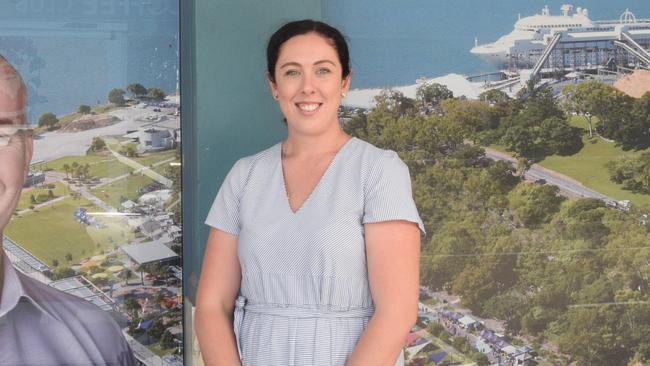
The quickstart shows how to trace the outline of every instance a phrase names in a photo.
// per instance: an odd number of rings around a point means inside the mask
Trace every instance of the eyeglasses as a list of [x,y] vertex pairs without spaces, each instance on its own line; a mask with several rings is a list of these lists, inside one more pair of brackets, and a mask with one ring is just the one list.
[[28,133],[30,136],[33,131],[34,126],[25,124],[0,124],[0,147],[7,146],[9,142],[12,137],[18,134],[24,133]]

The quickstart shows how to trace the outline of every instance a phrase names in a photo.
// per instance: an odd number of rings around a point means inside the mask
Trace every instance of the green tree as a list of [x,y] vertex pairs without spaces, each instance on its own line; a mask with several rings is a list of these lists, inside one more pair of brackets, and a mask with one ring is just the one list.
[[477,366],[488,366],[491,364],[488,358],[485,354],[478,352],[472,352],[469,356],[469,357],[476,365]]
[[558,195],[559,190],[558,186],[521,183],[509,193],[508,198],[509,202],[509,206],[513,214],[514,221],[518,224],[528,227],[536,227],[544,223],[549,222],[553,215],[559,210],[560,203],[565,199]]
[[78,108],[77,112],[83,114],[87,114],[91,112],[91,107],[87,105],[80,105]]
[[589,138],[593,137],[593,121],[592,123],[593,116],[591,112],[591,105],[589,99],[587,98],[589,89],[596,86],[592,80],[581,84],[569,84],[564,87],[562,91],[564,101],[563,105],[566,111],[570,113],[581,115],[585,118],[589,133]]
[[94,137],[93,136],[92,144],[91,142],[90,149],[91,151],[95,152],[103,150],[106,146],[105,140],[98,136]]
[[599,121],[606,136],[614,133],[616,129],[619,119],[623,117],[621,113],[625,114],[626,110],[630,109],[631,100],[625,95],[609,85],[595,81],[588,81],[577,85],[570,85],[564,88],[563,92],[565,101],[564,105],[567,110],[573,112],[583,115],[587,123],[589,131],[589,136],[592,137],[594,130],[592,120],[594,116],[598,117]]
[[75,271],[69,267],[65,266],[63,266],[56,268],[53,272],[53,280],[57,280],[74,276],[75,275]]
[[157,318],[147,330],[147,335],[154,339],[158,339],[157,340],[161,338],[164,331],[165,331],[165,327],[161,318]]
[[132,144],[127,144],[129,145],[125,145],[120,151],[121,154],[126,156],[129,157],[137,157],[138,155],[138,153],[136,147]]
[[577,153],[583,146],[581,129],[570,126],[565,119],[557,117],[551,117],[544,120],[541,125],[540,132],[541,143],[546,147],[546,154],[571,155]]
[[470,349],[470,345],[468,341],[465,337],[459,336],[457,336],[452,338],[451,345],[455,348],[461,352],[465,353],[466,352]]
[[352,116],[350,120],[346,122],[343,126],[343,130],[347,133],[351,135],[359,138],[366,139],[367,133],[367,117],[364,111],[360,110],[360,111]]
[[610,174],[610,180],[618,184],[623,185],[623,188],[635,192],[645,194],[650,194],[650,152],[645,152],[636,157],[624,157],[606,164]]
[[436,83],[430,83],[426,82],[419,85],[416,90],[416,100],[418,108],[423,114],[428,114],[434,111],[443,100],[453,98],[453,93],[444,85]]
[[147,91],[148,95],[153,99],[159,100],[163,100],[166,96],[166,94],[159,88],[149,88]]
[[59,262],[58,259],[52,259],[52,265],[53,267],[57,267],[59,266]]
[[69,164],[65,163],[63,166],[64,171],[66,175],[66,178],[69,178],[69,175],[71,171],[71,168]]
[[135,319],[138,318],[139,311],[142,309],[141,305],[133,295],[127,295],[124,301],[124,305],[125,309],[127,312],[131,317],[131,319]]
[[108,100],[109,102],[118,106],[124,106],[126,102],[125,97],[124,99],[125,92],[124,90],[115,88],[110,91],[108,95]]
[[166,298],[162,291],[159,291],[154,294],[153,299],[154,303],[158,305],[162,305],[165,302]]
[[147,95],[148,91],[142,84],[138,83],[132,83],[127,86],[127,91],[134,97],[139,97]]
[[497,89],[490,89],[490,90],[483,92],[478,96],[479,100],[493,105],[498,103],[507,102],[511,100],[507,93]]
[[625,360],[632,356],[631,350],[627,347],[629,334],[619,330],[617,324],[620,317],[620,307],[595,307],[573,308],[569,310],[561,321],[566,325],[566,330],[559,338],[560,351],[571,355],[579,364],[590,365],[615,365],[626,364]]
[[650,91],[638,99],[633,102],[632,111],[622,120],[614,138],[618,141],[623,149],[645,149],[650,147]]
[[499,122],[497,116],[491,113],[489,105],[485,102],[472,100],[446,99],[439,103],[440,108],[444,116],[454,123],[458,124],[462,131],[463,136],[467,138],[471,138],[476,141],[479,132],[498,127]]
[[39,127],[45,127],[50,131],[55,129],[55,127],[59,122],[59,121],[55,114],[51,113],[52,112],[47,112],[40,116],[38,123]]
[[445,330],[444,326],[442,326],[439,322],[431,321],[427,326],[427,331],[433,335],[437,337],[441,335]]
[[128,280],[135,277],[133,273],[130,269],[126,268],[124,270],[120,272],[119,278],[123,280],[124,280],[124,285],[127,286],[128,284]]
[[160,344],[162,348],[167,349],[175,347],[175,339],[174,337],[169,330],[165,330],[162,335],[160,339]]
[[65,254],[65,258],[68,262],[72,261],[73,257],[72,254],[68,252],[68,253]]
[[536,157],[540,157],[540,146],[538,145],[536,137],[531,130],[522,126],[516,125],[507,129],[507,132],[503,136],[501,142],[505,146],[507,151],[513,152],[517,156],[531,159],[535,159]]

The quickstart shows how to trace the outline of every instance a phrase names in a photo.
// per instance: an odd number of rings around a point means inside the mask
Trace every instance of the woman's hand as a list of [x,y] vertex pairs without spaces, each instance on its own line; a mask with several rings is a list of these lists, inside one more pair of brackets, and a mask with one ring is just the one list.
[[348,361],[347,366],[375,365],[380,366],[393,366],[404,345],[405,339],[417,318],[417,306],[419,295],[419,274],[420,232],[416,224],[408,221],[397,220],[365,224],[365,243],[370,287],[375,308],[375,312]]
[[194,324],[205,366],[235,366],[240,365],[239,356],[233,326],[233,317],[236,297],[239,291],[241,280],[241,270],[237,253],[237,243],[238,237],[216,229],[212,229],[207,242],[197,294],[195,319]]

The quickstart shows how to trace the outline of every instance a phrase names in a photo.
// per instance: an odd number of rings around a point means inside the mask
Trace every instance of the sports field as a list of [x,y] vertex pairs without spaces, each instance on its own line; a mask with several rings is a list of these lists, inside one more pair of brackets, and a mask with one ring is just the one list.
[[15,216],[4,232],[14,241],[51,267],[53,259],[59,260],[60,265],[67,264],[65,257],[68,253],[72,255],[73,263],[82,258],[90,257],[96,254],[101,250],[113,250],[115,242],[122,242],[131,237],[126,226],[110,223],[99,229],[95,227],[84,224],[78,222],[74,215],[75,210],[80,207],[84,207],[90,212],[97,212],[101,211],[85,199],[74,199],[70,197],[36,211],[33,211],[20,216]]

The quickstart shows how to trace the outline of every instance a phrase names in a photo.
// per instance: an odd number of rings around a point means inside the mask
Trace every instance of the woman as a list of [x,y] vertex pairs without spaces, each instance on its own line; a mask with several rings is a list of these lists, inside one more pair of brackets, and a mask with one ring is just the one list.
[[285,140],[262,152],[239,160],[226,177],[206,220],[212,228],[208,241],[197,295],[196,330],[205,363],[209,365],[281,366],[300,365],[390,366],[403,364],[401,349],[417,314],[420,229],[422,224],[412,199],[408,169],[393,151],[379,149],[341,131],[337,113],[341,99],[349,91],[350,77],[348,47],[339,31],[321,22],[305,20],[287,23],[272,35],[267,48],[267,77],[271,92],[285,117],[288,132]]

